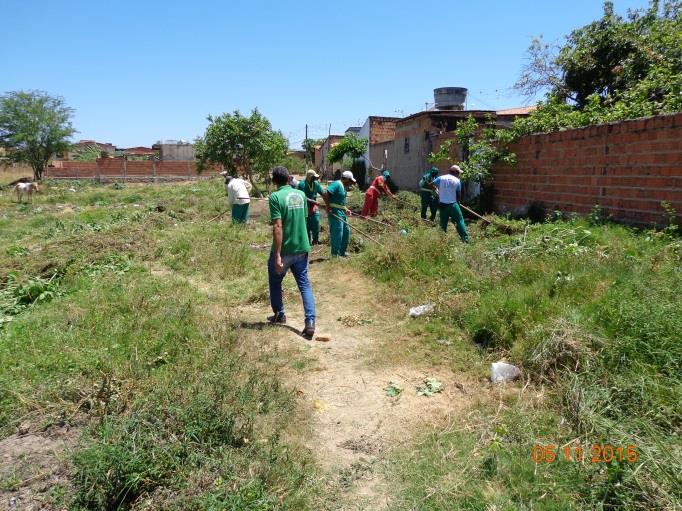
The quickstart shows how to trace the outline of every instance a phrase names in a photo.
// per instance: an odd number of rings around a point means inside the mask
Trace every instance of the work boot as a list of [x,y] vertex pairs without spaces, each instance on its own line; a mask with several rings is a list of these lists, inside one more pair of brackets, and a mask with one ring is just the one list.
[[285,324],[286,322],[286,315],[283,313],[277,313],[267,318],[268,322],[272,323]]
[[303,330],[303,335],[309,339],[310,339],[314,336],[315,330],[315,321],[313,320],[306,320],[305,322],[305,326]]

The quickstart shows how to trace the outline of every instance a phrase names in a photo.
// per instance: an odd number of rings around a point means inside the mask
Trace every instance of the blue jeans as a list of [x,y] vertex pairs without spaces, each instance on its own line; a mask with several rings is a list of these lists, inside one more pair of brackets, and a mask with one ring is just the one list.
[[270,300],[272,309],[275,314],[284,313],[284,308],[282,294],[282,281],[288,270],[291,269],[298,286],[303,302],[305,317],[306,321],[310,320],[315,321],[315,305],[312,287],[308,277],[308,253],[282,255],[282,261],[284,268],[282,274],[276,273],[274,265],[275,257],[274,252],[271,252],[268,262],[268,269]]

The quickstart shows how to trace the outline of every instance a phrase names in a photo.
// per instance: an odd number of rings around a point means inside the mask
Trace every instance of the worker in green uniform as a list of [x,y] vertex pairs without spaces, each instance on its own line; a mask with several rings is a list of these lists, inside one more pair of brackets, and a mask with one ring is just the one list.
[[323,195],[324,191],[319,181],[319,175],[312,169],[307,171],[305,180],[298,181],[298,189],[305,193],[307,200],[307,214],[306,221],[307,229],[311,244],[315,245],[319,244],[320,222],[320,217],[319,206],[317,203],[317,195]]
[[427,210],[430,210],[430,219],[432,223],[435,220],[438,202],[437,196],[437,191],[431,188],[431,184],[438,175],[439,171],[437,167],[432,167],[429,171],[425,173],[419,182],[421,202],[421,218],[425,220]]
[[347,215],[350,215],[350,211],[346,206],[346,201],[347,189],[357,182],[356,181],[351,171],[344,171],[339,180],[333,182],[327,187],[327,191],[322,195],[325,202],[329,220],[329,231],[332,257],[346,257],[346,253],[350,237],[350,228],[347,222]]
[[440,217],[440,227],[445,233],[450,220],[454,224],[460,237],[463,242],[468,243],[469,237],[461,210],[458,203],[461,202],[462,185],[459,177],[462,173],[461,168],[457,165],[452,165],[448,174],[436,177],[429,186],[433,189],[438,189]]

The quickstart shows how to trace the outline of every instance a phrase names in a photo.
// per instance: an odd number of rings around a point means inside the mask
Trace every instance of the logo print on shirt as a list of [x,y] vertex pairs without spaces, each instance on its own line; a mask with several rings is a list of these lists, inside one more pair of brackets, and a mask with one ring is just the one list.
[[286,205],[288,209],[303,209],[305,200],[302,195],[294,192],[291,192],[286,197]]

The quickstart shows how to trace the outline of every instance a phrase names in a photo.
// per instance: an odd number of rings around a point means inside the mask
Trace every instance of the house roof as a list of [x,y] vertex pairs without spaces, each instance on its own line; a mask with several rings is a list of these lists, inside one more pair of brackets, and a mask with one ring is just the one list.
[[373,120],[384,121],[398,121],[402,118],[398,117],[378,116],[369,116],[369,119]]
[[538,107],[532,106],[528,106],[526,107],[522,107],[510,108],[496,111],[496,115],[528,115]]
[[447,117],[466,118],[470,116],[477,117],[484,117],[490,114],[496,114],[496,112],[492,110],[428,110],[422,111],[410,115],[404,118],[399,119],[396,123],[401,124],[419,117],[423,116],[440,117]]
[[138,147],[133,147],[124,149],[124,152],[125,151],[132,154],[152,154],[156,152],[151,148],[146,147],[142,146],[136,146]]

